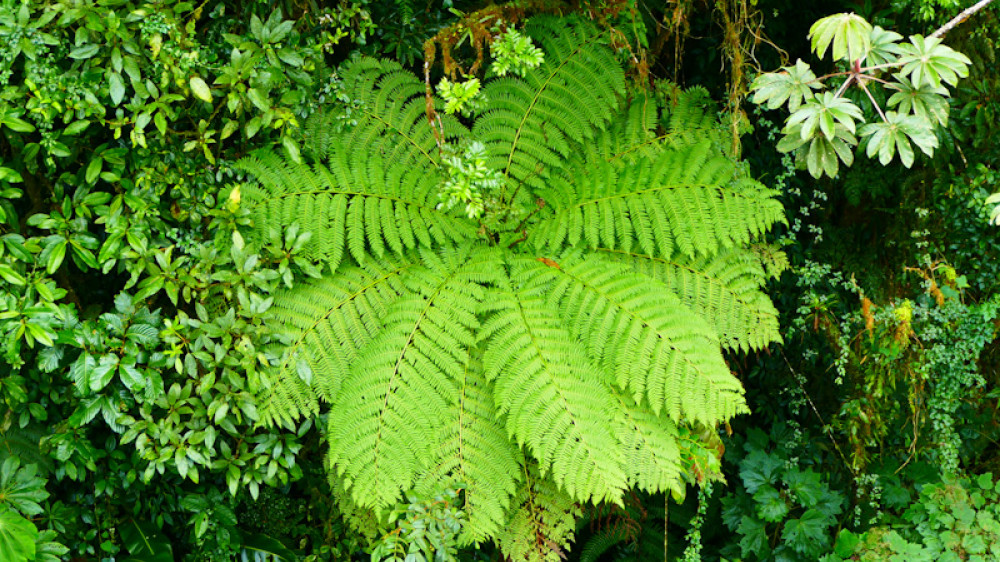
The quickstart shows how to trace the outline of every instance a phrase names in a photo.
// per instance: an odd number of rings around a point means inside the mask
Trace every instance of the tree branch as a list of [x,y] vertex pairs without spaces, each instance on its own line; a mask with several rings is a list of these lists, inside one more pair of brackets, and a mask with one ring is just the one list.
[[981,0],[965,10],[948,22],[932,33],[929,37],[938,38],[942,37],[955,27],[977,12],[989,5],[994,0]]

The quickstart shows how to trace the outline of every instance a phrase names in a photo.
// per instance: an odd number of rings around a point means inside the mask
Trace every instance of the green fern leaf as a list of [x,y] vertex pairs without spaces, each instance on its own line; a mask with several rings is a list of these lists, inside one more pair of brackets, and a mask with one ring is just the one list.
[[530,240],[540,250],[557,250],[564,245],[574,246],[582,241],[592,248],[600,246],[621,247],[628,251],[636,245],[645,253],[662,257],[681,252],[689,256],[714,254],[722,249],[744,244],[766,232],[775,222],[783,220],[783,209],[772,191],[751,180],[734,180],[734,168],[728,159],[712,153],[711,144],[707,142],[680,150],[663,150],[654,160],[642,159],[625,165],[602,162],[594,163],[588,168],[577,168],[571,176],[552,179],[542,196],[553,209],[537,226]]
[[479,323],[475,315],[484,292],[477,282],[476,260],[465,263],[470,256],[467,248],[441,257],[423,252],[423,267],[411,269],[404,282],[408,290],[390,305],[381,321],[383,326],[371,340],[361,348],[329,417],[330,462],[334,463],[351,487],[353,500],[361,506],[385,507],[396,500],[400,492],[410,489],[418,473],[423,470],[436,445],[435,440],[443,431],[448,410],[468,361],[467,349],[474,344]]
[[498,535],[517,485],[518,476],[523,459],[497,421],[493,404],[493,385],[486,379],[481,362],[481,350],[473,350],[463,375],[457,382],[458,393],[446,416],[448,421],[438,439],[439,444],[433,468],[422,476],[416,488],[418,494],[431,494],[458,484],[464,488],[464,512],[468,518],[464,526],[460,540],[464,544],[480,543]]
[[713,256],[692,259],[682,255],[676,255],[668,259],[604,248],[599,250],[609,258],[628,265],[636,271],[662,282],[675,294],[688,309],[695,311],[712,326],[723,347],[740,351],[759,350],[771,343],[781,341],[777,311],[762,289],[767,276],[759,258],[748,250],[732,249]]
[[622,455],[610,430],[614,401],[600,371],[594,367],[580,345],[564,327],[556,311],[545,302],[546,281],[536,275],[538,261],[514,258],[511,264],[511,282],[502,282],[490,296],[487,306],[495,312],[484,326],[480,336],[487,344],[484,365],[487,377],[496,381],[495,400],[499,412],[506,415],[508,431],[520,444],[528,446],[544,472],[552,469],[554,481],[573,497],[582,500],[618,500],[625,486]]
[[677,427],[667,416],[654,414],[646,407],[637,404],[629,397],[616,392],[616,404],[619,414],[615,418],[614,431],[626,456],[625,464],[630,485],[649,492],[672,490],[678,493],[683,493],[682,470],[680,452],[677,442]]
[[611,118],[624,91],[624,74],[610,50],[596,47],[604,37],[588,23],[578,18],[561,19],[536,16],[529,23],[525,30],[544,47],[546,54],[544,61],[539,67],[526,70],[523,79],[508,78],[492,81],[484,90],[485,97],[490,100],[490,109],[477,121],[473,130],[474,136],[485,144],[490,164],[517,182],[536,187],[543,185],[542,178],[551,171],[561,168],[564,157],[569,153],[571,141],[579,142],[590,137]]
[[[343,268],[334,276],[326,277],[278,294],[270,311],[270,321],[276,332],[284,335],[285,359],[271,375],[269,388],[260,394],[260,414],[265,423],[288,421],[319,414],[319,399],[329,403],[336,401],[340,388],[358,352],[380,328],[388,306],[406,290],[400,280],[409,270],[419,267],[417,260],[405,260],[378,262],[370,260],[362,267]],[[306,361],[312,374],[312,385],[301,376],[299,361]]]
[[558,308],[570,331],[586,344],[591,356],[601,358],[606,370],[614,374],[618,386],[631,392],[636,403],[646,400],[656,414],[664,409],[673,421],[696,421],[710,426],[746,410],[742,387],[726,366],[718,350],[718,343],[712,330],[698,315],[683,305],[667,286],[652,279],[638,276],[626,268],[594,256],[580,257],[567,255],[560,259],[561,269],[536,265],[530,275],[554,278],[548,297],[550,305]]
[[528,562],[563,562],[575,529],[574,523],[580,512],[573,499],[559,488],[550,480],[540,475],[536,467],[529,465],[525,468],[525,479],[516,496],[515,508],[498,539],[501,550],[507,559]]

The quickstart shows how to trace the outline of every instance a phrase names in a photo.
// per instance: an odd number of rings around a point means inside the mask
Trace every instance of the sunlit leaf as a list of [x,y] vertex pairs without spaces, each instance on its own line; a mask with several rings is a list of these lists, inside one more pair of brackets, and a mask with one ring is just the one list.
[[888,99],[888,107],[895,107],[900,114],[912,114],[927,119],[933,124],[947,125],[949,109],[949,105],[946,99],[949,92],[945,87],[935,87],[925,83],[919,87],[915,87],[912,81],[901,75],[896,75],[897,83],[893,86],[899,90]]
[[860,59],[866,55],[869,49],[872,26],[863,18],[853,13],[840,13],[819,20],[812,25],[809,33],[812,49],[821,59],[832,42],[832,55],[834,60],[848,60],[852,61]]
[[968,67],[971,63],[970,59],[964,55],[942,44],[939,38],[916,35],[910,37],[910,44],[899,45],[904,54],[899,58],[903,66],[901,74],[909,77],[913,84],[918,87],[925,84],[929,85],[935,88],[940,87],[942,81],[955,86],[959,79],[968,76]]
[[870,44],[866,59],[867,65],[876,66],[885,64],[896,61],[899,55],[903,52],[898,43],[904,37],[896,32],[886,30],[879,26],[874,26],[870,36]]
[[885,114],[887,120],[864,125],[860,131],[861,136],[866,138],[867,147],[866,152],[869,157],[873,157],[877,154],[882,165],[887,165],[898,150],[902,163],[907,167],[911,167],[914,160],[914,153],[909,141],[917,145],[924,153],[930,156],[937,146],[938,142],[928,121],[912,115],[905,115],[890,111]]
[[824,92],[823,94],[807,101],[803,106],[789,116],[786,128],[801,125],[800,134],[803,139],[812,138],[818,129],[827,139],[833,139],[836,135],[835,131],[837,122],[853,134],[856,128],[855,120],[863,121],[863,115],[860,109],[848,99],[841,97],[837,97],[833,92]]

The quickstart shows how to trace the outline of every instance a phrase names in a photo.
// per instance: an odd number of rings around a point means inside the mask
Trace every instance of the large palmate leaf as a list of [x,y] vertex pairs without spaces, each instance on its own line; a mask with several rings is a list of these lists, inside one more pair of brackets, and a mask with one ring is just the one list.
[[44,511],[40,503],[50,496],[45,489],[45,480],[37,475],[37,465],[28,465],[21,468],[19,459],[15,457],[8,457],[0,467],[0,506],[7,505],[28,516],[38,515]]
[[754,94],[752,101],[756,104],[766,103],[769,109],[777,109],[787,101],[789,111],[795,112],[803,102],[813,98],[813,90],[822,88],[822,84],[817,79],[808,64],[798,59],[794,66],[784,67],[778,72],[762,74],[755,79],[751,85],[751,90]]
[[832,56],[834,60],[847,60],[852,61],[860,59],[868,52],[871,40],[872,26],[864,18],[853,13],[841,13],[822,18],[812,25],[809,32],[812,48],[816,55],[822,58],[832,43]]
[[866,137],[867,147],[866,152],[869,157],[873,157],[877,154],[881,163],[885,165],[891,161],[897,150],[901,161],[906,167],[910,167],[914,161],[914,152],[910,140],[928,156],[933,155],[933,151],[937,147],[938,141],[927,120],[910,115],[905,115],[890,111],[885,113],[886,121],[867,124],[860,129],[861,136]]
[[959,79],[968,76],[968,66],[972,64],[970,59],[964,55],[942,44],[940,38],[915,35],[910,38],[910,43],[899,45],[903,53],[899,60],[903,67],[899,73],[910,78],[914,86],[919,87],[926,84],[934,88],[940,87],[942,81],[955,86]]
[[881,27],[876,25],[872,30],[870,38],[870,47],[865,61],[867,65],[876,66],[885,64],[896,61],[898,56],[903,52],[898,43],[903,37],[894,31],[886,30]]
[[798,131],[801,138],[805,140],[814,137],[818,129],[829,141],[837,137],[836,131],[838,123],[853,134],[856,130],[855,120],[863,121],[864,117],[860,109],[850,100],[842,97],[838,97],[832,92],[825,92],[820,95],[808,100],[796,111],[791,114],[787,120],[786,125],[787,129],[795,127]]
[[933,125],[947,125],[948,119],[949,107],[946,97],[948,93],[947,89],[926,84],[916,87],[908,78],[897,75],[898,89],[888,100],[888,107],[897,107],[897,112],[903,114],[910,114],[927,120]]
[[29,521],[11,509],[0,507],[0,559],[7,561],[18,562],[31,560],[35,558],[36,552],[36,542],[39,533],[36,527]]

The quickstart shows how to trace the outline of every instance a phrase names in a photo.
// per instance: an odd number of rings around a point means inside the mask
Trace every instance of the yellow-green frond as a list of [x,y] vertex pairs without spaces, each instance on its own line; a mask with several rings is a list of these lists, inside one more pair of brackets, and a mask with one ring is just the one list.
[[283,344],[291,353],[271,374],[269,388],[259,394],[260,414],[265,423],[289,421],[319,413],[319,402],[333,403],[359,349],[365,345],[380,327],[387,308],[405,289],[400,281],[407,271],[418,266],[413,258],[383,262],[370,260],[362,267],[343,268],[336,276],[329,276],[303,284],[278,294],[270,311],[269,321],[276,332],[282,335]]
[[591,362],[582,343],[570,334],[556,311],[547,304],[544,293],[537,285],[531,260],[515,259],[511,266],[511,281],[500,285],[490,293],[487,305],[493,312],[480,334],[487,348],[483,361],[487,377],[495,382],[494,400],[499,413],[505,415],[509,434],[521,445],[526,445],[545,473],[551,471],[554,481],[574,498],[589,501],[618,500],[625,486],[623,459],[611,432],[614,402],[603,375]]
[[416,487],[417,494],[429,495],[439,490],[461,485],[465,502],[463,510],[467,517],[460,540],[464,544],[481,543],[499,535],[520,476],[522,457],[496,418],[493,402],[493,386],[486,378],[482,369],[480,348],[470,352],[470,360],[457,384],[457,394],[446,415],[447,420],[438,439],[439,446],[431,469],[421,476]]
[[467,249],[440,256],[424,255],[423,266],[409,271],[403,283],[409,290],[389,306],[381,321],[382,327],[369,342],[360,349],[328,419],[329,457],[351,487],[353,500],[362,506],[384,507],[394,502],[402,491],[410,489],[438,445],[437,440],[444,428],[449,410],[468,361],[467,349],[475,343],[478,321],[475,315],[482,297],[483,288],[466,274],[464,262],[470,254]]
[[689,310],[695,311],[713,327],[723,347],[740,351],[759,350],[771,343],[781,341],[777,311],[761,288],[768,277],[756,253],[743,249],[730,249],[713,256],[690,258],[681,254],[666,258],[605,248],[598,251],[609,258],[629,266],[639,273],[663,282]]
[[[486,145],[490,164],[517,183],[539,186],[542,179],[552,170],[559,169],[573,142],[592,137],[595,130],[608,122],[615,110],[624,91],[624,74],[610,49],[601,44],[605,36],[590,23],[578,18],[560,19],[537,17],[529,22],[525,30],[541,43],[546,52],[544,61],[539,67],[527,70],[523,78],[509,77],[492,81],[484,90],[491,107],[477,120],[473,130],[474,136]],[[553,34],[554,27],[561,31]]]
[[645,400],[656,414],[664,410],[673,421],[699,422],[712,426],[746,410],[742,387],[723,361],[714,332],[694,311],[683,305],[668,287],[653,279],[637,275],[627,268],[594,255],[577,256],[567,255],[560,259],[560,268],[550,268],[536,262],[534,276],[550,275],[555,281],[549,288],[548,301],[558,309],[570,332],[586,344],[591,356],[598,359],[620,388],[627,389],[638,404]]

